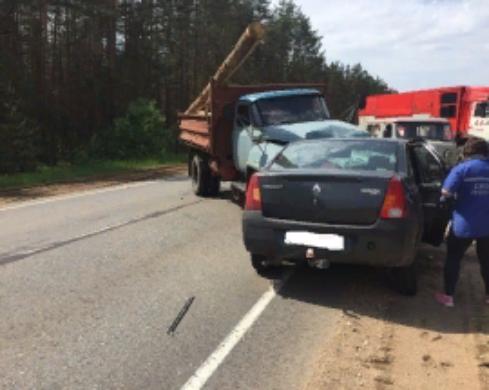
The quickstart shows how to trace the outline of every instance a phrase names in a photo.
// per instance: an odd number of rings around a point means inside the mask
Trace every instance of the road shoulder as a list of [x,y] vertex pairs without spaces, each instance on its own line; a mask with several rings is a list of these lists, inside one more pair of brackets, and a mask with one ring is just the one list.
[[439,250],[423,251],[420,257],[421,278],[420,282],[421,290],[415,298],[406,298],[378,289],[367,294],[361,293],[366,286],[358,285],[350,291],[350,301],[345,307],[340,324],[334,337],[326,341],[313,373],[304,389],[356,388],[379,389],[414,389],[442,388],[446,390],[465,388],[488,388],[489,354],[489,323],[488,308],[483,305],[483,292],[477,261],[472,252],[465,261],[457,295],[456,307],[452,309],[441,307],[434,302],[433,295],[441,283],[443,251]]
[[0,208],[9,205],[17,204],[22,202],[59,196],[110,187],[123,184],[152,180],[156,180],[171,176],[185,174],[186,170],[185,164],[168,164],[157,168],[145,169],[109,175],[105,175],[83,179],[77,179],[69,182],[44,185],[38,185],[30,187],[0,190]]

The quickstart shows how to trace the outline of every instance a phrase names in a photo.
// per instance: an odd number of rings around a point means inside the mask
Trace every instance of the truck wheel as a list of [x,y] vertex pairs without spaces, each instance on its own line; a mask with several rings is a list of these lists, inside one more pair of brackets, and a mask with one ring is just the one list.
[[193,156],[190,165],[190,176],[191,176],[193,192],[198,196],[215,196],[219,193],[220,187],[220,178],[216,176],[213,176],[207,163],[200,155],[197,154]]
[[208,179],[210,175],[209,169],[206,163],[201,156],[197,154],[192,157],[190,168],[190,173],[192,184],[192,188],[195,195],[200,196],[207,196],[207,185]]
[[266,257],[261,255],[251,254],[251,261],[252,265],[255,270],[260,276],[271,279],[279,278],[281,267],[279,266],[266,264]]
[[207,195],[210,196],[216,196],[219,194],[220,188],[220,178],[209,173],[207,185]]
[[416,264],[414,261],[411,265],[403,267],[397,267],[392,269],[394,278],[395,287],[397,291],[403,295],[410,296],[416,295],[417,291],[417,269]]

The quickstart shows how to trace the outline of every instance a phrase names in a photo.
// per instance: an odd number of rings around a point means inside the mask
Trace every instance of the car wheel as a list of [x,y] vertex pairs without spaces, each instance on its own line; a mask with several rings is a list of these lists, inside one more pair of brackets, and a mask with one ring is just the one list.
[[251,262],[253,267],[258,274],[263,277],[268,278],[278,278],[279,274],[282,267],[280,266],[267,264],[265,256],[255,254],[251,254]]
[[394,281],[396,290],[403,295],[410,296],[416,295],[417,291],[417,269],[416,264],[414,261],[411,265],[403,267],[397,267],[393,269]]

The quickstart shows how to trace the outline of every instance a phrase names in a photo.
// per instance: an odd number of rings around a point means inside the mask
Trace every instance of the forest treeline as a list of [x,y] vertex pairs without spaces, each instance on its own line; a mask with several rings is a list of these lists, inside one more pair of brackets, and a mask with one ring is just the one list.
[[183,111],[210,78],[248,24],[256,19],[267,23],[267,39],[232,79],[237,83],[288,82],[323,82],[327,84],[329,106],[333,116],[342,118],[361,95],[389,91],[386,83],[368,73],[359,64],[350,66],[337,62],[327,62],[321,36],[313,29],[309,20],[292,0],[283,0],[274,6],[266,0],[0,0],[0,173],[32,170],[39,164],[56,164],[61,161],[75,161],[81,158],[132,158],[154,154],[177,145],[176,121],[178,112]]

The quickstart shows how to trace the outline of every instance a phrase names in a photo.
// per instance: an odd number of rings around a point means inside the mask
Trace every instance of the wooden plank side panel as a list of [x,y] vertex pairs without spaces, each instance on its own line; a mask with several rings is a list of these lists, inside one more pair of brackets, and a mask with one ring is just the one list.
[[208,121],[203,120],[191,119],[183,119],[180,124],[180,129],[183,131],[205,135],[209,135],[209,126],[207,122]]
[[182,117],[180,123],[180,140],[192,147],[200,149],[204,151],[209,152],[210,146],[210,129],[209,124],[206,118],[194,118],[196,117],[188,118]]
[[182,131],[180,136],[180,140],[187,144],[189,146],[208,152],[210,147],[209,142],[209,138],[198,134],[184,131]]

